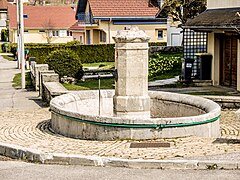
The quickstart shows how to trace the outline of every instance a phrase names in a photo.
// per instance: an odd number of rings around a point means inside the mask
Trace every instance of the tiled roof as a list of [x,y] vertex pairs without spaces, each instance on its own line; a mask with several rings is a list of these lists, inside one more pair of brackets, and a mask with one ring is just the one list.
[[70,31],[71,30],[84,31],[84,27],[85,26],[81,25],[81,23],[77,21],[78,22],[76,22],[70,27]]
[[149,5],[148,0],[88,0],[94,17],[122,17],[120,16],[127,17],[134,17],[138,16],[139,17],[150,16],[152,17],[156,15],[158,11],[158,8],[154,7],[149,7]]
[[193,19],[189,20],[185,25],[185,27],[189,27],[194,28],[192,27],[201,28],[211,27],[215,28],[234,27],[240,27],[240,8],[229,8],[225,9],[210,9],[205,11]]
[[7,9],[7,7],[9,3],[8,4],[7,0],[0,0],[0,9]]
[[[24,15],[27,15],[28,17],[24,19],[24,24],[25,28],[32,29],[44,29],[48,28],[55,29],[67,29],[69,28],[76,22],[75,17],[75,12],[72,7],[66,6],[24,6]],[[9,20],[10,28],[15,28],[17,27],[16,18],[16,6],[9,6],[8,9],[8,16]]]

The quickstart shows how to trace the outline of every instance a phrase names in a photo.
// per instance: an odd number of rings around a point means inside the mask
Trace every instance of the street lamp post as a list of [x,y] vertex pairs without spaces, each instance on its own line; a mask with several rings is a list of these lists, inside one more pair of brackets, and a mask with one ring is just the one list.
[[18,26],[19,30],[18,34],[19,32],[18,49],[18,56],[20,60],[21,64],[21,88],[24,89],[25,89],[25,59],[24,55],[25,57],[24,50],[24,29],[23,12],[23,0],[16,0],[18,1],[17,6],[18,4],[18,17],[17,17],[19,21],[19,25]]

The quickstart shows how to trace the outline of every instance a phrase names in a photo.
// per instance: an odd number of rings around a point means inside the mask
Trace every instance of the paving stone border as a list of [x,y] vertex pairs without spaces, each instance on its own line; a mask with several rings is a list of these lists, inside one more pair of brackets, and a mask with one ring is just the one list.
[[91,156],[76,155],[70,154],[50,153],[46,153],[34,149],[26,148],[20,146],[9,144],[4,143],[0,143],[0,154],[16,159],[21,159],[30,162],[46,164],[76,165],[90,166],[111,167],[122,167],[144,169],[181,169],[212,170],[218,169],[219,170],[223,169],[226,170],[240,170],[240,161],[218,160],[152,160],[134,159],[128,160],[130,159],[111,158],[107,157]]

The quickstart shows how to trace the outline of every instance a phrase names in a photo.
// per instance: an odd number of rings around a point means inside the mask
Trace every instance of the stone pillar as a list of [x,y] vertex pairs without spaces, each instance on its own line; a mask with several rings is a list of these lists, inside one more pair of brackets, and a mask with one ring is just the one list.
[[132,28],[120,31],[113,38],[116,44],[115,45],[115,67],[117,70],[117,75],[115,91],[115,95],[113,99],[114,114],[115,116],[128,117],[139,118],[137,117],[146,118],[150,118],[150,99],[148,95],[148,42],[150,37],[146,35],[144,31],[140,30],[137,28]]

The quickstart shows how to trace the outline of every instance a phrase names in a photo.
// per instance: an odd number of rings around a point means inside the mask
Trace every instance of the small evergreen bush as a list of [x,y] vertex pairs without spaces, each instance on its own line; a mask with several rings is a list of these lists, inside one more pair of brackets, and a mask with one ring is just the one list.
[[60,78],[64,76],[71,77],[73,77],[79,79],[81,78],[83,74],[82,71],[82,66],[81,61],[80,61],[78,56],[74,51],[70,50],[58,49],[60,50],[56,50],[50,53],[45,60],[45,64],[46,62],[48,64],[50,69],[54,70],[55,72],[59,74]]

